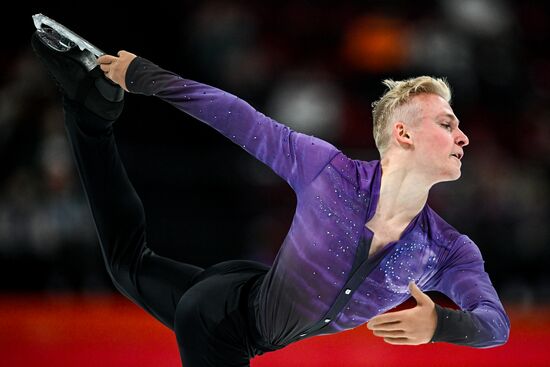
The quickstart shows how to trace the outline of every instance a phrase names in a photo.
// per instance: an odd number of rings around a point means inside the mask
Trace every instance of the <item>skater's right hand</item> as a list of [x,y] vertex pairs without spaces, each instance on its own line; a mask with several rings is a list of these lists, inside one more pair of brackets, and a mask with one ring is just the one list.
[[97,59],[97,63],[99,64],[101,69],[105,74],[105,76],[121,87],[128,92],[125,82],[125,78],[128,67],[132,60],[138,56],[134,54],[123,50],[122,50],[117,53],[118,56],[115,56],[106,54],[101,56]]

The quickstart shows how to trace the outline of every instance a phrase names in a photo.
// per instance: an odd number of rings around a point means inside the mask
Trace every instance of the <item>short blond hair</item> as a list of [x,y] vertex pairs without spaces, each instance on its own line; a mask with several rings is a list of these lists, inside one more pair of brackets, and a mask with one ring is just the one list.
[[439,95],[450,103],[452,95],[450,86],[444,78],[435,78],[428,76],[422,76],[399,81],[395,81],[391,79],[384,80],[383,83],[388,89],[381,98],[372,104],[373,110],[373,132],[375,143],[381,155],[386,151],[389,146],[391,134],[389,127],[390,123],[399,107],[406,105],[414,96],[425,93]]

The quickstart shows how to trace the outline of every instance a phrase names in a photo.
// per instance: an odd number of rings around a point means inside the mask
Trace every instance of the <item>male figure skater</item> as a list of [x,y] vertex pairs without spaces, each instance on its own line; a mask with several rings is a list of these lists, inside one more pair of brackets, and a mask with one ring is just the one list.
[[[184,366],[248,366],[252,357],[316,335],[336,333],[367,323],[370,330],[389,343],[414,345],[432,342],[446,342],[480,348],[494,347],[508,341],[510,322],[483,265],[482,255],[474,242],[441,219],[426,203],[430,188],[436,183],[459,179],[466,138],[449,103],[451,96],[447,83],[440,79],[421,77],[398,82],[385,81],[389,89],[374,106],[374,137],[382,159],[368,162],[351,159],[327,141],[296,132],[264,115],[239,98],[213,87],[183,78],[127,51],[97,58],[98,67],[88,72],[84,65],[97,59],[88,51],[75,48],[61,53],[48,45],[47,35],[33,34],[32,46],[62,90],[66,127],[80,175],[91,209],[109,274],[120,291],[175,332]],[[122,111],[121,87],[125,92],[156,96],[216,129],[283,177],[297,194],[297,206],[292,225],[271,268],[253,261],[227,261],[205,269],[158,256],[146,244],[144,209],[126,174],[116,148],[112,125]],[[462,308],[456,311],[438,306],[423,291],[441,291]],[[417,300],[416,308],[383,314],[412,296]]]

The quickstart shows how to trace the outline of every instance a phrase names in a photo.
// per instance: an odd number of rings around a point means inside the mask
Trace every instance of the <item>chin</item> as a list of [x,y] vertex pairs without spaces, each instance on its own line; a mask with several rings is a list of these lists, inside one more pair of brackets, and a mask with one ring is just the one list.
[[459,169],[456,171],[451,173],[450,178],[448,181],[454,181],[458,180],[461,176],[461,170]]
[[441,179],[436,182],[447,182],[454,181],[458,180],[461,176],[461,171],[459,168],[458,170],[448,171],[443,175],[442,175]]
[[446,181],[455,181],[459,179],[461,176],[462,172],[461,170],[462,166],[461,164],[457,166],[456,166],[449,170],[447,166],[447,171],[445,176],[447,177]]

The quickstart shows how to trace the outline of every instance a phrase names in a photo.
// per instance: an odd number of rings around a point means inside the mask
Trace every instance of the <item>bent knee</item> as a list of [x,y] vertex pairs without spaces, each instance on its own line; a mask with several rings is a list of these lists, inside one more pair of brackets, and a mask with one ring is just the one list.
[[104,252],[104,259],[107,271],[114,284],[122,287],[125,289],[129,287],[134,288],[136,287],[136,280],[140,266],[144,256],[151,250],[143,244],[143,241],[137,241],[132,245],[122,246],[118,245],[115,247],[116,251]]

